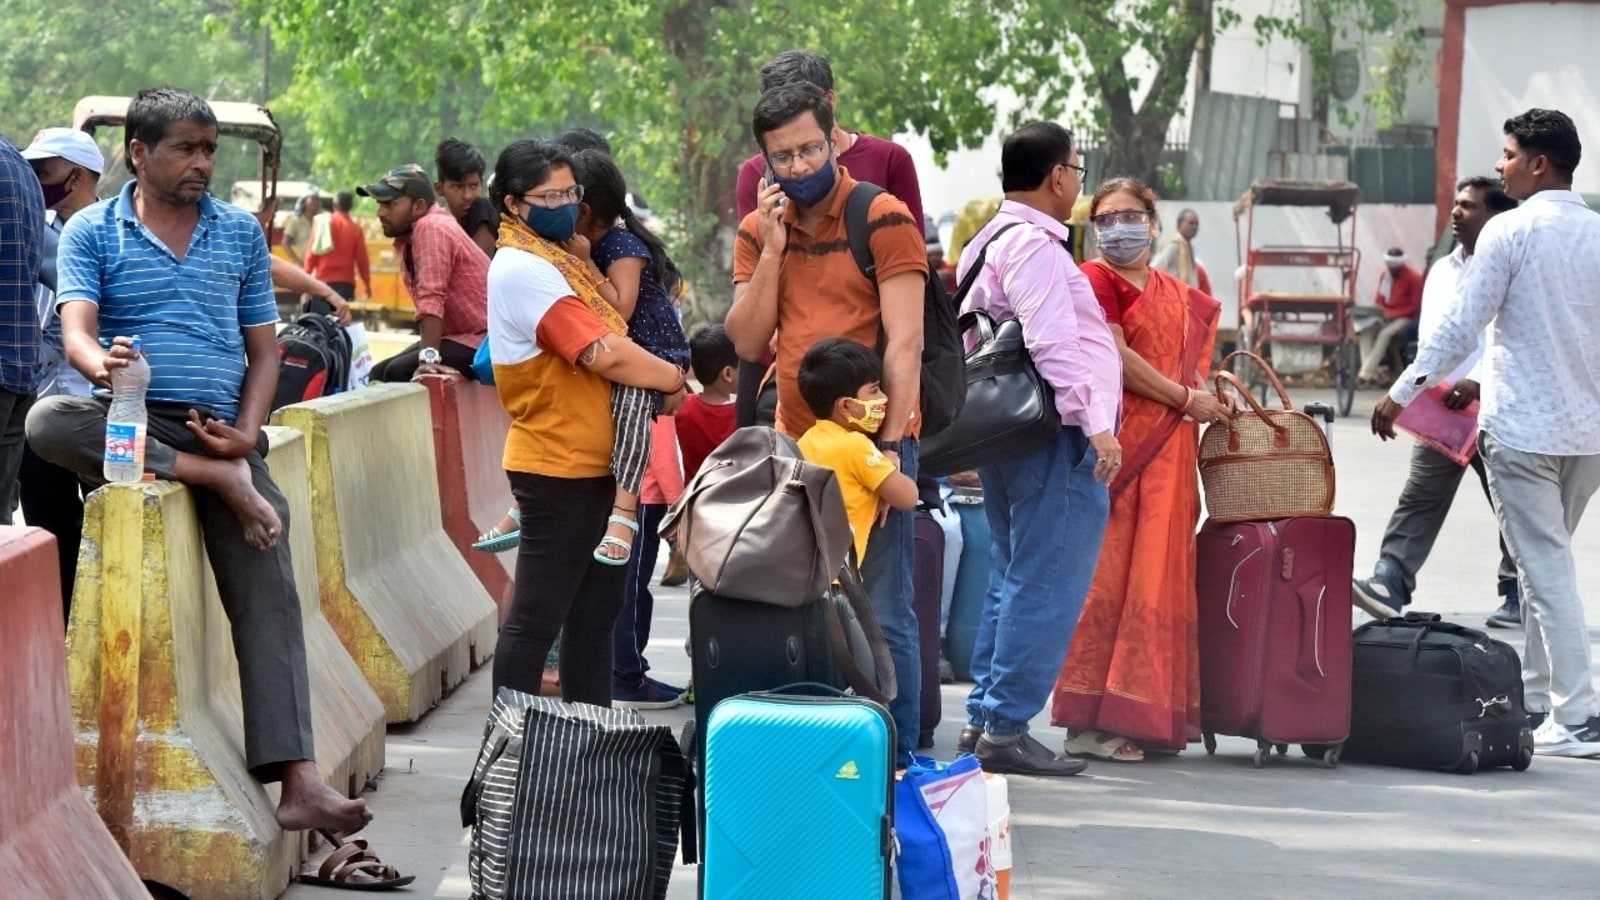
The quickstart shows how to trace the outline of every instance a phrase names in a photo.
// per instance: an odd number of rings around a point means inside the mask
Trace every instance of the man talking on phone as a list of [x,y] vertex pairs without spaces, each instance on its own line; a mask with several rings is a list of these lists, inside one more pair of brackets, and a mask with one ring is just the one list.
[[[849,248],[844,219],[846,200],[857,182],[838,162],[832,105],[824,91],[811,84],[791,84],[765,91],[754,110],[753,131],[774,177],[761,186],[756,209],[741,221],[735,247],[734,300],[724,326],[741,358],[756,359],[775,341],[778,384],[777,429],[797,439],[815,420],[797,388],[799,360],[818,340],[841,336],[876,350],[883,335],[883,386],[888,398],[887,413],[876,435],[878,448],[908,475],[916,478],[923,307],[927,262],[922,226],[903,202],[884,192],[874,198],[867,214],[876,282],[861,273]],[[860,569],[895,665],[899,693],[889,707],[896,726],[898,765],[907,765],[919,734],[919,662],[917,621],[912,609],[913,513],[891,510],[874,527]]]

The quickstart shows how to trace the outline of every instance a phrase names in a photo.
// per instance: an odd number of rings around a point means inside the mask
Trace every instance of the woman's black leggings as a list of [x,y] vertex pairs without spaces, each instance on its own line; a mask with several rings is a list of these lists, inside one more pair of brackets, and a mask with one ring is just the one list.
[[521,538],[518,552],[514,598],[498,638],[493,669],[493,690],[503,687],[538,695],[545,658],[558,633],[562,636],[559,666],[563,700],[605,706],[611,705],[612,631],[624,599],[627,567],[607,565],[594,559],[594,551],[604,533],[614,497],[615,481],[611,476],[577,479],[559,478],[516,472],[506,473],[521,513]]

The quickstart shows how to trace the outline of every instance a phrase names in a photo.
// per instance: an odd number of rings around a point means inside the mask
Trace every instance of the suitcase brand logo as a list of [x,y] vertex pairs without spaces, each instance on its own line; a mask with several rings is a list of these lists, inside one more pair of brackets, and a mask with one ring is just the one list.
[[859,770],[856,762],[852,760],[842,765],[836,774],[836,779],[843,780],[850,780],[854,781],[860,779]]

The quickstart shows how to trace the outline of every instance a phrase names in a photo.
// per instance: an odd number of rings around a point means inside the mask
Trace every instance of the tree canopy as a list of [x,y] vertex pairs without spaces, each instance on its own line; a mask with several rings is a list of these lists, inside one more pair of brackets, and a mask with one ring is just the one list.
[[[360,183],[403,161],[430,166],[435,143],[449,134],[478,145],[490,159],[507,140],[585,126],[607,133],[633,186],[670,214],[669,242],[697,289],[691,318],[716,318],[730,297],[726,269],[737,164],[757,149],[748,127],[763,62],[779,51],[801,46],[818,51],[833,61],[842,124],[881,135],[921,133],[939,154],[970,146],[1023,120],[1070,116],[1103,134],[1107,169],[1153,178],[1167,127],[1181,105],[1196,52],[1217,29],[1239,21],[1232,0],[883,0],[868,5],[848,0],[632,0],[576,4],[539,0],[152,0],[137,4],[112,1],[101,16],[64,15],[46,0],[11,0],[0,12],[10,51],[0,63],[0,132],[23,141],[39,126],[64,122],[79,95],[130,92],[153,83],[177,83],[214,99],[260,99],[264,73],[273,91],[268,101],[286,129],[284,178],[305,177],[330,189]],[[1319,19],[1256,19],[1257,33],[1311,41],[1346,8],[1363,28],[1398,0],[1313,0]],[[270,63],[263,74],[264,34],[270,33]],[[1006,117],[1001,107],[1021,100]]]

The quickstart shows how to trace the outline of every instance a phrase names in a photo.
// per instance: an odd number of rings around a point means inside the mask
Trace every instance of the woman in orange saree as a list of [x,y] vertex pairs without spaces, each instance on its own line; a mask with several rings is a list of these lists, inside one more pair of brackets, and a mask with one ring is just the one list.
[[1155,194],[1133,179],[1116,179],[1099,187],[1090,206],[1101,257],[1083,265],[1118,340],[1124,363],[1123,417],[1119,437],[1125,451],[1123,470],[1111,486],[1111,513],[1094,580],[1055,689],[1051,723],[1069,729],[1065,752],[1117,761],[1141,761],[1145,752],[1177,752],[1186,745],[1190,727],[1199,725],[1194,535],[1200,508],[1197,459],[1199,425],[1231,416],[1232,405],[1205,390],[1221,304],[1148,264],[1155,227]]

